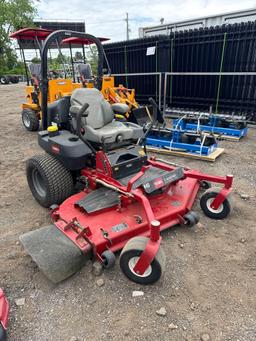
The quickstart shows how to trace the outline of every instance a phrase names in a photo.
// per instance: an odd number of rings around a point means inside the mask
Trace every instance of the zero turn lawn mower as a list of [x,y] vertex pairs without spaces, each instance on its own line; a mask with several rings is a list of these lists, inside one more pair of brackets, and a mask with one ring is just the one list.
[[[122,250],[119,261],[123,273],[132,281],[143,284],[155,283],[164,271],[165,263],[165,256],[162,248],[160,232],[180,223],[186,229],[198,223],[198,214],[191,209],[200,188],[208,188],[201,197],[200,204],[203,211],[208,217],[215,219],[223,219],[230,213],[232,208],[230,199],[233,176],[229,175],[223,177],[210,175],[197,171],[175,166],[170,162],[147,157],[142,146],[150,127],[145,132],[141,126],[131,122],[122,122],[114,120],[114,112],[127,112],[127,104],[111,104],[106,101],[100,91],[101,87],[103,58],[103,46],[97,38],[85,33],[60,30],[51,34],[44,43],[42,51],[42,119],[44,130],[38,133],[38,141],[45,154],[35,156],[28,160],[26,168],[28,184],[35,199],[44,207],[49,207],[52,220],[52,225],[32,231],[20,236],[21,242],[42,271],[54,282],[63,280],[79,270],[88,258],[94,257],[107,269],[114,265],[117,251]],[[47,52],[51,42],[57,38],[63,38],[69,36],[89,39],[96,44],[99,56],[98,63],[98,77],[95,81],[95,88],[91,89],[83,88],[74,90],[72,95],[60,99],[47,106],[48,85],[47,72]],[[222,188],[210,188],[209,182],[221,184]]]

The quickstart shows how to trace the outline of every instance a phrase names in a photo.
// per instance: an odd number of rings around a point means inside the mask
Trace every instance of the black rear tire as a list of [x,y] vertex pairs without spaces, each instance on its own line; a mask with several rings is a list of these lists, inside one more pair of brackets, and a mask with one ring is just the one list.
[[39,128],[40,123],[39,119],[39,115],[38,112],[32,109],[28,108],[22,110],[22,122],[25,128],[29,131],[37,131]]
[[35,156],[28,160],[26,166],[27,180],[31,191],[34,197],[42,207],[49,207],[54,204],[59,204],[63,202],[68,197],[73,194],[74,189],[74,185],[72,176],[71,172],[64,167],[61,162],[56,159],[52,156],[47,154]]

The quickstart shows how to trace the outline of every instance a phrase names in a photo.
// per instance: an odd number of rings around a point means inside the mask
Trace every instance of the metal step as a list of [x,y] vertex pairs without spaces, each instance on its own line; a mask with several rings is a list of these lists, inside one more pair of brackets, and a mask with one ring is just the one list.
[[88,213],[91,213],[115,206],[119,204],[119,193],[116,192],[109,189],[105,188],[102,187],[93,191],[88,194],[82,199],[76,202],[75,205],[83,209]]

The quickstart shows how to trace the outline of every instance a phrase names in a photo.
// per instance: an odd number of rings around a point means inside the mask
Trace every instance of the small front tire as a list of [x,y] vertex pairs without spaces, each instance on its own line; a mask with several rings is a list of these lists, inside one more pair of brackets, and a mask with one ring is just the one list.
[[223,219],[225,218],[231,213],[232,209],[232,203],[230,195],[225,199],[218,209],[215,209],[211,207],[211,205],[214,200],[219,193],[220,189],[218,188],[210,188],[203,194],[200,200],[200,204],[201,208],[206,216],[212,219]]
[[122,271],[128,278],[134,282],[141,284],[152,284],[159,280],[161,276],[164,271],[166,260],[165,254],[160,246],[159,249],[155,257],[149,266],[142,275],[138,274],[133,270],[140,256],[145,249],[149,238],[143,237],[135,237],[128,241],[122,251],[120,257],[120,266]]

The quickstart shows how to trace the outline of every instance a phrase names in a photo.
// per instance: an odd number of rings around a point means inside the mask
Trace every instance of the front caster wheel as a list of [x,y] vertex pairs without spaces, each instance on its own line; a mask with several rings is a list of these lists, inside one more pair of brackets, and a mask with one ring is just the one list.
[[133,270],[140,256],[144,250],[148,242],[148,238],[144,237],[135,237],[128,241],[122,251],[120,257],[120,266],[122,271],[128,278],[134,282],[141,284],[152,284],[159,280],[161,276],[164,271],[166,260],[165,255],[163,251],[160,247],[155,257],[149,266],[144,273],[145,274],[139,275]]
[[220,190],[219,188],[210,188],[203,194],[200,200],[200,204],[201,208],[206,216],[213,219],[223,219],[227,217],[231,212],[233,207],[232,206],[231,196],[228,196],[219,207],[218,209],[215,209],[210,206],[218,194]]

